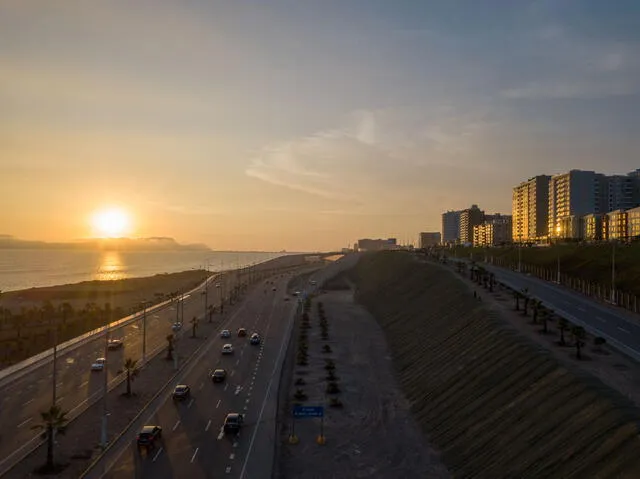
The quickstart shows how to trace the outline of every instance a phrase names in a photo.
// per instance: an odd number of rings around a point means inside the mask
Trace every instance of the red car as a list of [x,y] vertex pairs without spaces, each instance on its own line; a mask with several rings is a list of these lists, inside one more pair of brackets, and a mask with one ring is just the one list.
[[162,435],[162,429],[160,426],[148,425],[143,427],[137,438],[137,443],[139,447],[154,447],[156,441],[161,439]]

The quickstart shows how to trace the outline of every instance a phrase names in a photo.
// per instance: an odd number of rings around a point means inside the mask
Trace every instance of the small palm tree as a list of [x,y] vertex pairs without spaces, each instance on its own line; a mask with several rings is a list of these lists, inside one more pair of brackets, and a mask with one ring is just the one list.
[[572,329],[572,334],[574,338],[576,347],[576,358],[581,360],[581,349],[584,344],[584,340],[586,336],[586,332],[583,327],[579,326],[574,326]]
[[132,393],[131,388],[131,384],[135,378],[139,374],[139,370],[137,366],[137,361],[130,358],[127,358],[124,363],[124,368],[126,372],[126,378],[127,386],[126,395],[130,397]]
[[566,344],[564,336],[564,331],[568,330],[569,329],[569,325],[567,320],[566,319],[561,317],[558,321],[558,328],[560,331],[561,335],[560,340],[560,344],[564,346]]
[[198,323],[198,321],[196,317],[195,316],[191,319],[192,329],[192,336],[190,337],[195,338],[196,336],[196,330]]
[[166,338],[167,342],[168,342],[167,353],[167,360],[171,360],[173,359],[173,355],[172,355],[174,348],[174,336],[173,334],[169,334]]
[[47,440],[47,457],[45,467],[45,469],[50,470],[54,469],[54,456],[55,434],[64,434],[68,420],[66,416],[67,412],[63,411],[58,405],[52,405],[47,411],[41,412],[41,423],[33,426],[32,429],[42,430],[42,438]]

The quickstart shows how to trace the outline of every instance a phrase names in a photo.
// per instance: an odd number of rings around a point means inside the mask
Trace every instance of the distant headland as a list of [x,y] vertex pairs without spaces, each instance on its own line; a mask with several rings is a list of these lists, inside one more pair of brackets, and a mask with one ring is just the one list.
[[84,239],[68,242],[48,242],[18,239],[10,235],[0,235],[0,249],[41,249],[108,250],[131,251],[210,251],[209,247],[203,244],[180,244],[175,239],[168,237],[124,238],[98,238]]

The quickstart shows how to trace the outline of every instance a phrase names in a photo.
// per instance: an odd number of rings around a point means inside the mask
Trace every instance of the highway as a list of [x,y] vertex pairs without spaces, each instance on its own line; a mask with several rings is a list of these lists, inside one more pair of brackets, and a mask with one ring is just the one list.
[[[104,384],[104,374],[108,374],[108,381],[112,381],[122,369],[125,358],[142,359],[143,322],[141,314],[140,319],[111,331],[109,337],[123,339],[125,345],[121,349],[108,352],[106,370],[102,372],[91,371],[90,367],[96,358],[105,357],[105,336],[92,338],[78,347],[58,355],[57,362],[56,401],[64,410],[72,413],[80,408],[87,400],[101,396]],[[53,360],[0,387],[0,459],[0,471],[19,457],[20,453],[39,434],[31,427],[39,422],[40,412],[47,410],[53,401]],[[166,347],[166,336],[171,332],[171,326],[176,320],[176,302],[147,314],[146,348],[147,356],[157,349]],[[204,298],[199,290],[184,300],[184,329],[179,334],[189,330],[189,321],[193,316],[202,317],[204,313]],[[219,290],[212,281],[208,290],[208,304],[217,304],[219,300]],[[231,275],[225,275],[220,280],[226,292],[231,289],[226,283],[232,280]]]
[[[274,280],[276,291],[272,291],[273,285],[258,286],[250,291],[239,308],[221,327],[232,331],[232,339],[223,339],[217,334],[203,351],[172,385],[187,384],[192,388],[192,398],[177,403],[173,401],[170,389],[163,394],[154,408],[150,408],[140,424],[160,425],[163,429],[162,441],[147,453],[139,453],[135,440],[137,430],[130,431],[123,440],[124,447],[114,451],[106,463],[115,465],[102,478],[166,478],[187,477],[191,479],[218,477],[241,478],[269,478],[273,467],[276,426],[275,422],[280,371],[298,302],[287,294],[286,287],[292,276],[286,275]],[[224,435],[221,430],[225,416],[231,412],[245,413],[245,424],[238,435]],[[224,383],[213,383],[210,378],[211,371],[217,368],[227,369],[227,377]],[[257,331],[263,339],[261,345],[250,345],[248,336]],[[234,355],[221,355],[221,349],[226,342],[234,345]],[[247,329],[248,337],[237,337],[236,330],[242,327]],[[100,477],[101,469],[95,471],[85,477]],[[293,288],[302,287],[291,283]]]
[[546,305],[571,322],[581,325],[594,334],[606,338],[608,342],[637,360],[640,360],[640,316],[620,309],[600,303],[574,292],[537,278],[486,264],[482,264],[484,268],[495,274],[497,280],[517,289],[528,288],[529,294],[539,299]]

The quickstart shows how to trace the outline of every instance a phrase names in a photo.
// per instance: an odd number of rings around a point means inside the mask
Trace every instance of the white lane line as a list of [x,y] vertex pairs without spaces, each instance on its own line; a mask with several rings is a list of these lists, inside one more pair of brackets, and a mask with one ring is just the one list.
[[225,385],[223,389],[225,392],[228,388],[228,383],[226,384]]
[[204,387],[204,383],[201,383],[199,387],[199,391],[200,390]]
[[62,397],[58,397],[56,400],[57,403],[59,403],[63,401],[64,397],[65,396],[60,396]]
[[582,312],[586,312],[586,309],[584,307],[578,306],[577,305],[577,309]]
[[176,430],[180,423],[180,420],[178,420],[175,424],[173,428],[171,429],[174,431]]
[[237,441],[234,441],[232,446],[233,448],[237,448],[239,444]]
[[152,462],[155,462],[157,460],[163,449],[161,446],[160,449],[157,451],[152,460]]
[[22,407],[23,405],[23,407],[29,404],[35,400],[33,398],[23,403]]
[[32,421],[33,418],[29,418],[16,426],[19,428],[25,425],[31,421]]
[[247,405],[250,401],[250,399],[247,398],[245,402]]
[[82,388],[86,386],[89,382],[90,381],[83,381],[85,382],[81,383],[80,388]]
[[242,349],[240,353],[241,358],[242,357],[244,352],[244,349]]
[[210,427],[211,423],[211,420],[208,420],[208,422],[205,428],[205,431],[208,431]]
[[229,474],[231,471],[231,466],[227,466],[225,470],[225,473]]
[[235,458],[235,454],[231,453],[233,454],[230,454],[229,459],[232,460]]
[[190,462],[193,463],[195,459],[198,452],[199,448],[196,448],[196,449],[192,457]]
[[606,322],[606,320],[598,316],[596,316],[596,319],[602,322]]
[[245,412],[248,410],[248,406],[245,405],[243,408],[243,412],[244,410]]
[[217,438],[218,440],[222,440],[224,437],[224,432],[222,427]]
[[192,405],[194,401],[193,397],[189,402],[187,406],[187,408],[190,408]]
[[221,403],[221,400],[218,400],[216,406],[216,408],[220,408],[219,407]]
[[239,365],[240,360],[239,359],[235,361],[237,362],[234,364]]
[[231,378],[234,374],[235,372],[235,370],[232,370],[230,374]]
[[628,334],[630,333],[630,331],[626,329],[619,327],[616,329],[620,329],[619,330]]

